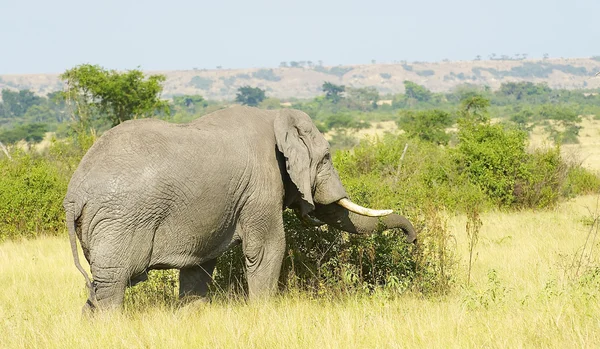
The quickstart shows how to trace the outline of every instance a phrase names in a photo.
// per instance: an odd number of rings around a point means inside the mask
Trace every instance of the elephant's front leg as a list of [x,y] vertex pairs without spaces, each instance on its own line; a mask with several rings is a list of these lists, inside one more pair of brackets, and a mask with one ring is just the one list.
[[179,295],[180,299],[194,300],[196,298],[206,299],[209,286],[212,282],[212,276],[217,260],[216,258],[200,265],[181,269],[179,276]]
[[282,216],[277,214],[274,218],[268,218],[273,221],[268,224],[260,224],[252,225],[252,229],[244,228],[245,235],[242,242],[246,265],[249,296],[250,300],[270,296],[276,292],[282,262],[285,250],[285,237]]

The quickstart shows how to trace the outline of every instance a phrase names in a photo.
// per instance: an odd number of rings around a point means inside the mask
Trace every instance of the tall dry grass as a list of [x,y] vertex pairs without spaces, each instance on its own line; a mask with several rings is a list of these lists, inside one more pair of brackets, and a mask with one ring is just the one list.
[[[61,238],[42,238],[34,240],[0,244],[0,348],[187,348],[266,348],[281,347],[304,348],[369,348],[392,347],[459,348],[480,347],[499,348],[516,347],[569,348],[574,347],[591,348],[600,347],[600,261],[594,256],[599,252],[598,239],[590,243],[594,213],[598,214],[598,196],[586,196],[566,203],[551,211],[509,213],[495,212],[482,214],[478,242],[473,251],[470,287],[466,286],[469,251],[465,216],[448,216],[447,224],[456,239],[456,252],[461,261],[456,288],[450,295],[429,299],[410,294],[395,296],[379,292],[369,296],[353,296],[332,300],[310,298],[300,293],[284,294],[267,301],[248,304],[241,301],[218,300],[210,304],[195,304],[179,307],[161,305],[144,309],[129,309],[122,313],[102,314],[93,319],[82,318],[80,310],[85,298],[83,280],[73,265],[68,240]],[[579,253],[587,241],[588,250],[582,259]],[[578,272],[574,268],[578,261],[585,261]]]

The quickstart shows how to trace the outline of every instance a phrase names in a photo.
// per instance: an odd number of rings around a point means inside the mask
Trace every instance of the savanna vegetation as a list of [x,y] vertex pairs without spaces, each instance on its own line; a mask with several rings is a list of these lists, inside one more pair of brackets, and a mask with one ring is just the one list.
[[[540,83],[504,83],[499,90],[465,85],[450,93],[434,93],[413,82],[405,81],[405,94],[382,95],[374,88],[359,88],[324,82],[322,96],[309,100],[280,101],[257,87],[246,86],[239,89],[236,102],[268,109],[281,108],[282,101],[309,114],[322,132],[328,132],[334,152],[334,163],[352,200],[368,207],[392,208],[410,218],[419,233],[417,245],[404,243],[401,231],[381,231],[371,236],[353,236],[325,227],[307,227],[286,212],[287,252],[280,280],[281,295],[263,303],[245,304],[244,270],[239,247],[219,258],[210,305],[179,305],[176,299],[176,271],[152,272],[150,280],[128,290],[125,313],[105,315],[94,322],[80,321],[79,308],[85,293],[81,277],[72,265],[61,204],[70,177],[82,156],[104,130],[130,118],[155,117],[177,122],[187,122],[231,103],[211,101],[197,95],[174,96],[169,102],[160,98],[162,76],[145,76],[139,71],[117,72],[86,64],[64,72],[65,90],[43,97],[27,91],[3,91],[0,107],[0,140],[7,148],[0,156],[0,263],[0,270],[1,347],[36,347],[93,346],[100,341],[110,346],[322,347],[421,346],[478,346],[495,347],[520,346],[564,347],[574,345],[592,347],[600,344],[599,308],[600,264],[597,258],[600,175],[561,155],[561,145],[578,142],[582,116],[600,117],[600,91],[554,90]],[[402,131],[359,141],[352,132],[366,128],[376,121],[394,121]],[[534,127],[544,128],[553,146],[532,150],[528,136]],[[258,72],[262,79],[274,79],[272,70]],[[49,141],[43,148],[35,145],[45,138]]]

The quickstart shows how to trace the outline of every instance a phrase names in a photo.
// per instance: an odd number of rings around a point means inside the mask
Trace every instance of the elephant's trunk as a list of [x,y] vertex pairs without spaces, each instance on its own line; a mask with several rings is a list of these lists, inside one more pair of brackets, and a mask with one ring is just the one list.
[[336,202],[339,205],[347,209],[352,212],[363,216],[376,217],[386,216],[392,213],[394,210],[376,210],[368,208],[363,207],[353,202],[346,198],[343,198]]
[[407,241],[413,243],[416,239],[416,232],[412,224],[405,217],[393,213],[381,218],[368,216],[357,214],[339,205],[335,204],[323,205],[316,204],[316,210],[310,213],[319,220],[335,228],[356,234],[369,234],[374,232],[382,225],[384,229],[391,229],[400,228],[406,235]]

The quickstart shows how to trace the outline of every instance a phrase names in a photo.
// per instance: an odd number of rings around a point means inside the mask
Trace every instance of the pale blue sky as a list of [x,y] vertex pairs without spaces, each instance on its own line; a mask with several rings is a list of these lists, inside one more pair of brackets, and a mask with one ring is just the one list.
[[531,57],[541,57],[546,52],[552,57],[587,57],[600,54],[600,0],[459,0],[453,1],[431,0],[396,1],[372,0],[368,1],[338,0],[273,1],[269,0],[227,1],[223,0],[119,1],[54,0],[50,1],[0,0],[0,74],[33,73],[59,73],[78,64],[90,63],[113,69],[169,70],[199,68],[213,69],[220,65],[224,68],[277,67],[281,61],[322,60],[326,65],[371,63],[372,58],[379,62],[410,61],[471,60],[477,55],[487,58],[491,53],[512,55],[525,52]]

